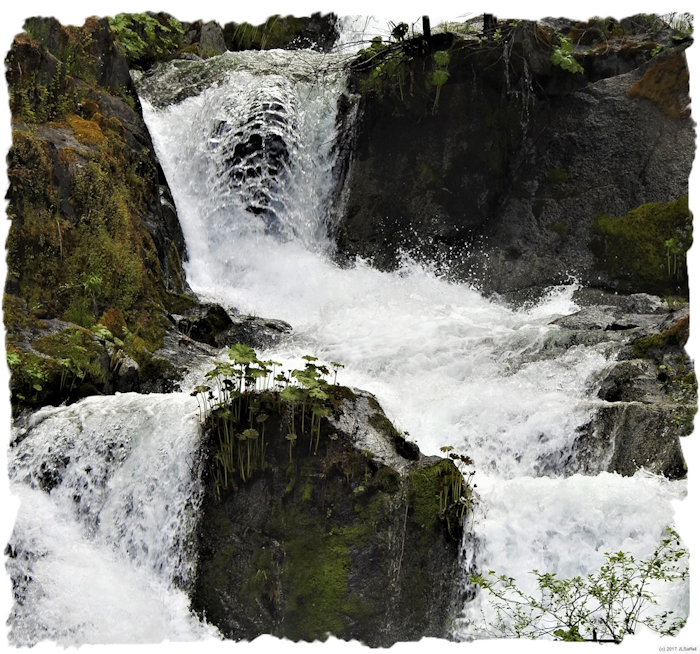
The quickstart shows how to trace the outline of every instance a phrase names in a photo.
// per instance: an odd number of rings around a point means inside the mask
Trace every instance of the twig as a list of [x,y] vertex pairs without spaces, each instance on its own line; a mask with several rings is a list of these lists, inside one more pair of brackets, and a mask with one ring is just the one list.
[[406,506],[402,539],[402,544],[400,556],[396,575],[394,579],[394,585],[398,580],[399,576],[401,567],[404,550],[406,532],[407,518],[409,506],[407,502]]

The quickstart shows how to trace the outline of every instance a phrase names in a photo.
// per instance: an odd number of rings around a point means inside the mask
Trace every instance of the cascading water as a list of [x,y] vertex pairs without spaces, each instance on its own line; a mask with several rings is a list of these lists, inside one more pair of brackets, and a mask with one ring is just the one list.
[[[472,528],[478,545],[466,565],[513,575],[527,587],[529,570],[539,567],[566,576],[588,573],[602,565],[605,551],[627,550],[640,557],[651,553],[669,524],[673,500],[685,496],[684,482],[672,483],[641,472],[629,479],[614,475],[582,476],[577,473],[574,445],[578,428],[588,422],[598,405],[596,383],[613,350],[610,344],[557,348],[552,345],[559,330],[551,321],[578,308],[572,300],[573,286],[555,289],[537,307],[515,311],[486,299],[467,286],[448,283],[410,260],[396,273],[382,273],[360,262],[352,269],[339,269],[331,260],[323,204],[330,191],[336,103],[343,78],[291,84],[293,73],[278,81],[275,75],[251,76],[241,64],[241,55],[229,56],[230,68],[225,80],[200,95],[161,109],[145,88],[145,115],[175,197],[190,252],[187,276],[195,291],[241,311],[282,318],[296,327],[293,338],[265,356],[294,363],[305,353],[344,363],[343,383],[373,391],[391,418],[428,454],[438,454],[441,446],[450,445],[474,459],[481,502]],[[238,105],[230,116],[251,114],[260,90],[275,96],[283,91],[290,94],[283,116],[286,123],[296,129],[285,143],[290,161],[306,162],[296,166],[296,186],[287,186],[283,238],[260,225],[244,204],[245,192],[229,202],[230,185],[221,193],[217,176],[236,174],[236,163],[210,157],[218,122],[235,95]],[[469,637],[484,606],[483,595],[468,604],[456,627],[458,637]],[[668,600],[679,613],[687,613],[687,588],[677,588]],[[305,66],[322,57],[306,52]],[[182,125],[195,125],[183,141]],[[294,56],[288,55],[287,71],[294,70]],[[269,134],[281,133],[275,122]],[[273,55],[256,53],[260,61]],[[218,209],[228,202],[225,215]]]
[[[494,569],[528,585],[527,571],[539,567],[566,576],[592,571],[603,562],[603,552],[624,549],[641,556],[651,552],[671,519],[673,500],[683,497],[686,485],[639,473],[630,479],[604,473],[592,477],[576,474],[575,438],[598,406],[596,381],[609,362],[611,344],[556,348],[558,330],[551,320],[576,311],[572,286],[555,289],[534,308],[515,310],[484,298],[468,286],[448,282],[409,260],[395,273],[378,272],[359,260],[354,268],[340,269],[331,259],[333,245],[327,234],[334,180],[337,101],[346,88],[337,57],[310,52],[233,52],[203,62],[174,61],[139,81],[144,114],[176,202],[189,253],[186,271],[190,285],[200,296],[246,312],[286,320],[295,327],[293,337],[264,355],[297,367],[304,353],[343,363],[340,382],[373,392],[394,422],[429,455],[448,445],[474,459],[480,501],[472,526],[474,547],[465,564],[476,569]],[[196,402],[185,393],[166,396],[91,398],[71,407],[39,411],[25,432],[17,434],[11,455],[11,479],[23,503],[11,543],[13,577],[25,583],[11,619],[13,641],[25,645],[47,637],[66,644],[199,638],[215,634],[189,614],[183,590],[192,574],[188,543],[198,503]],[[473,636],[473,622],[488,605],[481,594],[455,623],[457,637]],[[678,611],[687,613],[687,588],[664,599]],[[102,592],[113,583],[117,592]]]
[[193,562],[189,552],[201,491],[198,470],[199,423],[197,401],[186,395],[163,396],[128,394],[111,397],[93,397],[69,407],[42,409],[29,418],[27,426],[15,431],[9,459],[11,486],[22,502],[8,548],[9,566],[18,599],[9,619],[11,643],[29,646],[45,638],[61,644],[155,642],[165,639],[187,640],[216,635],[216,631],[191,617],[185,589],[191,579]]

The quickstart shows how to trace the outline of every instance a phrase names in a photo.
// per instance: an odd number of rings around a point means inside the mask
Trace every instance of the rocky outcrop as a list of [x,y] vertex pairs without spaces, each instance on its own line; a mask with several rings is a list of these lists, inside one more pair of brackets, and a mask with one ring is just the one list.
[[[82,27],[63,27],[54,19],[28,19],[24,32],[15,38],[6,60],[13,122],[13,143],[8,158],[10,216],[12,220],[8,240],[8,276],[5,287],[4,315],[12,366],[13,405],[33,406],[95,393],[138,388],[136,369],[142,381],[158,374],[151,361],[169,324],[165,316],[169,308],[194,303],[180,264],[186,257],[185,244],[169,188],[158,163],[131,79],[127,62],[106,19],[89,18]],[[84,339],[95,360],[87,361],[67,342],[71,355],[34,352],[35,340],[52,336],[51,321],[60,321],[67,338]],[[114,374],[114,358],[88,329],[106,330],[124,345],[118,369],[124,374]],[[89,385],[85,376],[88,368],[95,374]]]
[[687,466],[683,455],[681,439],[692,433],[694,416],[697,410],[697,382],[692,363],[684,349],[688,337],[689,323],[687,306],[670,311],[649,295],[626,296],[623,306],[589,306],[579,312],[556,321],[562,328],[561,343],[611,343],[616,357],[602,379],[598,395],[603,404],[597,408],[593,419],[581,429],[576,439],[569,473],[597,474],[601,469],[629,476],[641,469],[672,479],[686,478]]
[[[460,584],[461,521],[440,505],[445,486],[458,474],[451,460],[422,456],[416,446],[402,440],[371,395],[335,386],[326,388],[336,405],[334,414],[322,423],[319,442],[302,433],[292,448],[274,395],[260,397],[258,408],[266,413],[264,438],[266,444],[265,463],[242,483],[237,475],[227,491],[214,484],[211,465],[199,528],[197,577],[192,593],[192,607],[231,640],[250,640],[263,633],[298,641],[324,640],[330,635],[346,640],[356,639],[367,645],[387,647],[396,642],[449,636],[450,616],[457,615]],[[220,440],[212,435],[210,456],[215,457]]]
[[202,25],[199,39],[200,57],[205,58],[220,55],[227,51],[224,35],[221,26],[217,23],[212,21]]
[[231,51],[249,50],[288,49],[292,50],[309,48],[328,53],[335,44],[339,36],[337,24],[337,16],[332,13],[324,15],[316,13],[309,17],[281,16],[272,16],[263,24],[256,26],[246,23],[238,23],[232,22],[224,25],[223,32],[227,48]]
[[[581,27],[559,20],[558,33],[569,36],[574,49],[571,58],[583,72],[570,72],[553,63],[552,56],[562,42],[552,26],[525,22],[501,26],[501,39],[439,38],[372,47],[357,63],[352,89],[361,96],[356,148],[348,180],[344,212],[335,234],[341,258],[360,255],[381,268],[394,268],[402,251],[433,262],[457,279],[477,281],[485,292],[516,294],[530,288],[532,295],[573,275],[589,286],[625,292],[650,292],[658,295],[687,293],[687,275],[667,263],[671,253],[665,245],[672,238],[681,260],[686,256],[689,212],[653,227],[657,215],[686,195],[694,150],[694,124],[687,118],[688,77],[683,44],[671,39],[673,32],[648,25],[644,30],[635,23]],[[640,269],[632,270],[613,264],[619,252],[634,252]],[[649,236],[642,244],[637,237],[644,231]]]

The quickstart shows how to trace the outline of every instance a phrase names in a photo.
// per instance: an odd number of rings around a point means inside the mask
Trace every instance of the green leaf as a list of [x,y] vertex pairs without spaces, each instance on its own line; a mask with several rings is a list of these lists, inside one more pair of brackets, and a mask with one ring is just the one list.
[[228,351],[229,358],[234,361],[235,364],[240,365],[245,365],[258,362],[257,356],[253,348],[240,343],[231,346]]
[[441,87],[446,83],[449,77],[449,73],[445,70],[438,70],[433,72],[432,79],[432,83],[434,86]]
[[436,51],[434,54],[434,59],[437,65],[441,67],[448,67],[450,57],[448,51]]
[[304,399],[305,395],[303,390],[295,386],[289,386],[280,393],[280,398],[284,401],[290,403],[300,402]]

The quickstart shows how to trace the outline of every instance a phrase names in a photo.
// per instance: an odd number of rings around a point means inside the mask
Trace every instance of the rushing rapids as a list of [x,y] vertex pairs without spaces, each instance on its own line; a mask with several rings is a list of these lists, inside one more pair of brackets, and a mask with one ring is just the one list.
[[[597,408],[596,387],[614,351],[610,343],[572,346],[562,353],[549,347],[558,330],[551,320],[577,311],[572,286],[556,288],[535,307],[516,310],[484,297],[468,286],[448,282],[408,259],[397,273],[378,272],[361,261],[347,270],[333,264],[329,227],[337,133],[336,111],[345,82],[336,60],[313,52],[228,53],[204,62],[179,61],[168,64],[140,81],[144,114],[176,202],[189,253],[186,271],[190,285],[200,296],[246,312],[283,319],[294,326],[294,336],[264,355],[296,366],[304,353],[343,363],[342,383],[372,391],[395,423],[429,455],[448,445],[474,459],[480,503],[470,525],[474,544],[464,562],[471,570],[494,569],[528,585],[528,571],[539,567],[567,577],[599,568],[605,552],[622,549],[643,557],[651,552],[672,518],[672,502],[685,494],[685,482],[669,482],[641,472],[629,479],[602,472],[596,476],[577,475],[575,438]],[[90,398],[70,407],[41,410],[16,432],[10,458],[11,482],[22,503],[9,548],[12,576],[25,585],[10,620],[13,643],[24,646],[46,638],[65,644],[186,640],[216,636],[189,614],[185,593],[195,565],[188,547],[199,500],[197,405],[185,389],[181,395]],[[462,616],[454,616],[456,638],[472,638],[474,621],[490,610],[483,594],[467,602]],[[687,590],[684,586],[663,601],[680,613],[688,612]]]

